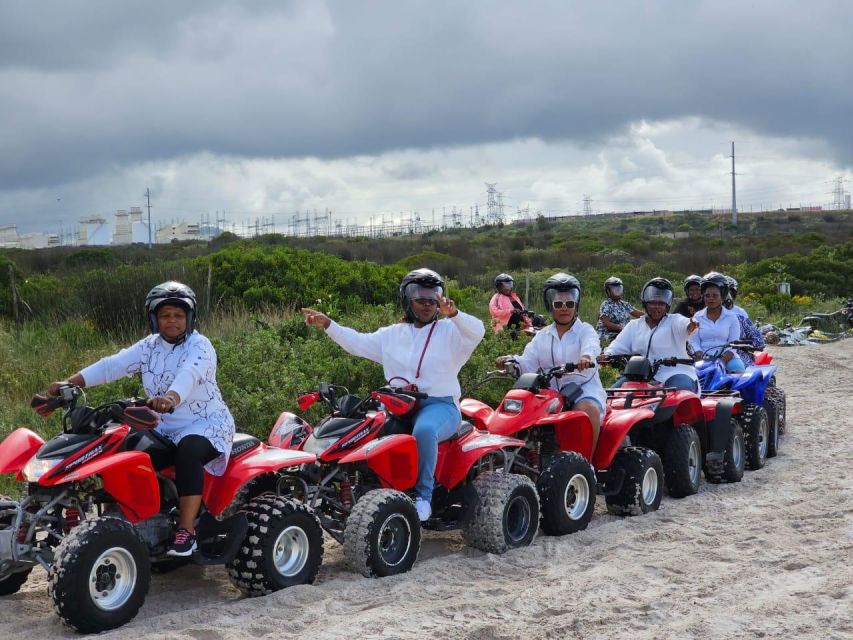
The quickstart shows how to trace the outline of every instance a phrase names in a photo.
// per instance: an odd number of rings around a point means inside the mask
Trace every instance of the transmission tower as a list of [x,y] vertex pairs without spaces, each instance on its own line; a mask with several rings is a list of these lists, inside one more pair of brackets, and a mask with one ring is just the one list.
[[496,183],[485,183],[487,187],[487,209],[486,220],[487,224],[497,224],[499,213],[497,197]]
[[583,215],[588,216],[592,215],[592,198],[588,195],[584,195],[583,200]]
[[839,176],[834,179],[835,186],[833,190],[833,198],[832,209],[840,210],[845,208],[845,193],[844,184],[846,180],[843,176]]

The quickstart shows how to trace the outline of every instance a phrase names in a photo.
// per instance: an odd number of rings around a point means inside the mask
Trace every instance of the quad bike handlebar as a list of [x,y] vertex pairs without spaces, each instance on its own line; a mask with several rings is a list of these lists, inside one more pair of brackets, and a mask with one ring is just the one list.
[[[160,420],[158,414],[151,409],[147,399],[136,397],[111,401],[94,407],[86,406],[77,407],[78,399],[85,396],[84,390],[75,385],[61,385],[58,396],[35,394],[31,400],[31,407],[42,417],[49,417],[57,409],[63,408],[62,428],[64,433],[100,433],[113,422],[123,423],[137,429],[152,429],[158,425]],[[172,413],[175,408],[171,408],[167,413]]]

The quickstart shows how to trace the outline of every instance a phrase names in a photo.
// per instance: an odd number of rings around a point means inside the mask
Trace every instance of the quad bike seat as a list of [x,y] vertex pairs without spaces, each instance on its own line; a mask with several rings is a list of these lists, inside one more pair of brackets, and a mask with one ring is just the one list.
[[241,433],[235,433],[233,439],[232,444],[231,457],[235,457],[244,453],[260,445],[261,441],[257,438],[249,434]]

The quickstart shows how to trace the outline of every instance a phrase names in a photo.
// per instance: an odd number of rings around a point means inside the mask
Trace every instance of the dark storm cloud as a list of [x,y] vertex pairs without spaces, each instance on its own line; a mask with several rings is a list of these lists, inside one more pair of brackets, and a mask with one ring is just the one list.
[[759,133],[826,140],[844,163],[853,159],[853,130],[847,122],[853,109],[853,40],[849,35],[853,5],[834,2],[678,2],[612,3],[311,2],[223,3],[207,2],[6,2],[0,12],[0,190],[38,187],[82,179],[112,167],[202,152],[247,157],[343,157],[395,149],[461,145],[528,137],[587,141],[611,134],[630,121],[694,115],[749,127]]

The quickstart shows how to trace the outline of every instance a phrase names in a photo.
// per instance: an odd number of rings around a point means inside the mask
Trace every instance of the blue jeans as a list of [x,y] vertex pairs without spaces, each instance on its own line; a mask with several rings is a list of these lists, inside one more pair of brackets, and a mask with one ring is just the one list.
[[740,357],[736,356],[728,361],[726,368],[728,372],[739,373],[745,371],[745,365],[743,361]]
[[453,436],[458,430],[461,420],[461,414],[452,397],[430,397],[420,401],[420,407],[414,421],[414,426],[412,434],[416,439],[418,454],[418,476],[415,490],[417,497],[430,501],[432,496],[436,463],[439,443]]

